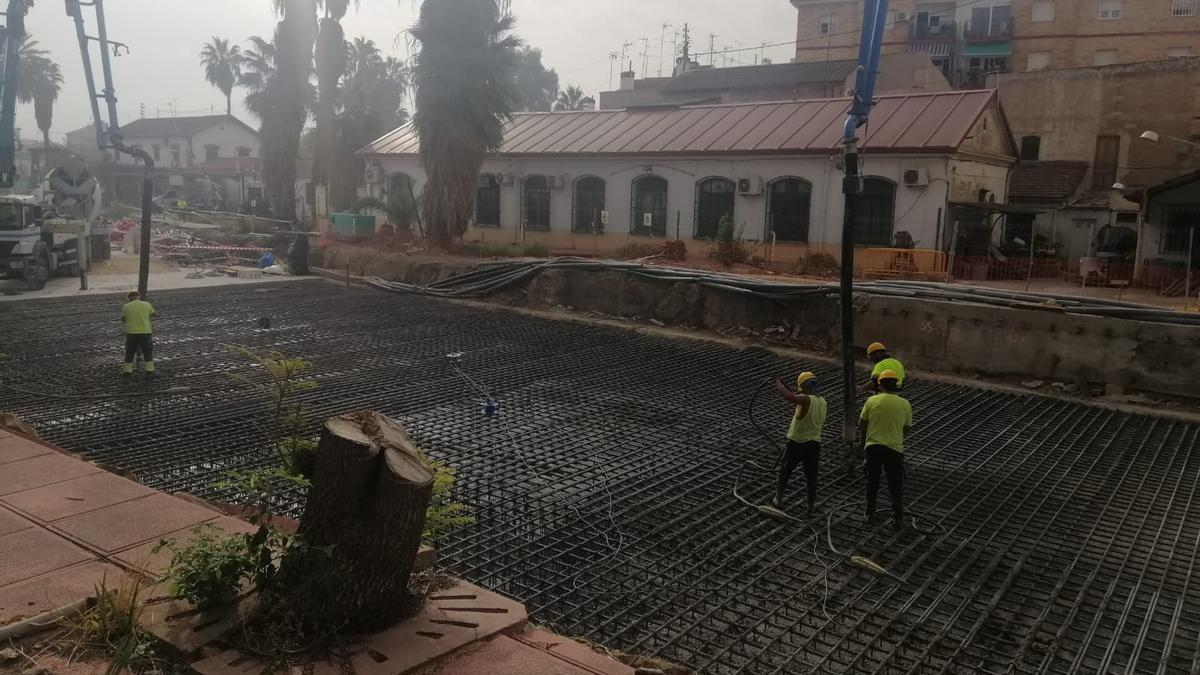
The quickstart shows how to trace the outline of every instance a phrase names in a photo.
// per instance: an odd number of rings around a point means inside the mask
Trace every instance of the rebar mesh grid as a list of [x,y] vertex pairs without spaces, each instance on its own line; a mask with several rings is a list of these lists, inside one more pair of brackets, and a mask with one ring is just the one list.
[[[0,409],[17,412],[65,448],[134,474],[151,487],[227,499],[213,484],[225,471],[274,463],[263,445],[263,404],[234,385],[227,373],[250,371],[243,358],[222,349],[228,342],[310,358],[321,387],[304,395],[311,420],[367,407],[401,418],[422,446],[458,469],[457,497],[471,505],[478,522],[443,541],[439,555],[452,572],[526,602],[535,621],[623,650],[660,656],[707,673],[1187,673],[1200,640],[1200,593],[1191,583],[1200,545],[1200,426],[1060,401],[912,380],[905,391],[917,414],[907,456],[907,506],[946,531],[929,537],[865,524],[860,510],[864,480],[843,470],[833,448],[841,422],[836,370],[822,363],[793,362],[770,354],[526,316],[430,299],[301,282],[157,293],[156,351],[164,374],[157,382],[120,383],[119,297],[0,303],[1,372]],[[752,427],[746,404],[764,376],[813,368],[826,388],[830,407],[819,507],[832,517],[813,528],[772,521],[732,499],[733,477],[748,459],[771,465],[774,453]],[[839,549],[868,557],[908,580],[904,585],[835,559],[828,539]],[[782,431],[790,411],[772,396],[756,412],[771,431]],[[767,501],[772,476],[748,470],[741,490],[754,500]],[[501,403],[498,416],[481,414],[483,390]],[[798,472],[791,489],[798,504],[804,481]],[[294,514],[303,495],[292,494],[285,505]]]

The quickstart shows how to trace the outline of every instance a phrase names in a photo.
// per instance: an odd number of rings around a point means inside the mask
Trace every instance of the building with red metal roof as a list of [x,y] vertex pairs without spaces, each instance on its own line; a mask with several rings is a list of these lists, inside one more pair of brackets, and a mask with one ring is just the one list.
[[[478,188],[476,216],[465,237],[468,241],[541,243],[555,251],[585,254],[611,251],[639,241],[713,239],[723,220],[731,221],[762,258],[791,259],[806,252],[836,251],[843,227],[839,138],[849,99],[810,100],[575,112],[516,114],[508,124],[500,151],[486,158]],[[1016,149],[995,92],[982,89],[879,97],[869,126],[860,131],[867,179],[857,238],[865,246],[890,247],[899,232],[906,232],[921,248],[945,250],[956,218],[986,219],[988,204],[1003,203]],[[407,175],[417,195],[425,183],[415,128],[405,125],[358,151],[367,163],[371,194],[382,197],[394,176]]]

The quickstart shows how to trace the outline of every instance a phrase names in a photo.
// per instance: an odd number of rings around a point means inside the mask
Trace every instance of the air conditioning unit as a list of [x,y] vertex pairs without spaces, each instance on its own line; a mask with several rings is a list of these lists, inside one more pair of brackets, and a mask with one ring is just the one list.
[[923,187],[930,185],[930,178],[928,169],[922,168],[908,168],[903,171],[903,182],[905,186],[912,187]]
[[909,21],[909,15],[905,12],[896,12],[895,23],[903,23]]
[[737,192],[741,195],[761,195],[763,191],[763,180],[759,177],[744,177],[737,180]]
[[368,164],[365,171],[365,176],[367,184],[372,185],[382,184],[384,182],[383,177],[383,171],[381,167],[375,164]]

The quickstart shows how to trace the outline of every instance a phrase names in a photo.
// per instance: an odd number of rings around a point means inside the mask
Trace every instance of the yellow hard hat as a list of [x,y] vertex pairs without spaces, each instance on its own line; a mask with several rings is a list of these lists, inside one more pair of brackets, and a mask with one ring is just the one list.
[[899,378],[894,370],[889,369],[883,371],[878,378],[879,381],[888,380],[898,380]]
[[886,351],[886,346],[879,342],[875,342],[868,346],[867,351],[868,355],[872,354],[878,351]]
[[797,387],[801,389],[805,383],[815,379],[815,374],[809,371],[806,371],[798,375],[797,380]]

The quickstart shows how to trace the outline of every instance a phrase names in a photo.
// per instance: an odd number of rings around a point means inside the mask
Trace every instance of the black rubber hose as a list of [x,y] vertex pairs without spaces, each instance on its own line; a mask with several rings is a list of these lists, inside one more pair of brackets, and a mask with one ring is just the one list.
[[749,402],[749,416],[752,424],[755,428],[777,451],[777,456],[772,471],[777,470],[782,463],[786,448],[778,443],[771,435],[767,433],[759,423],[755,416],[755,405],[759,396],[768,385],[772,385],[774,381],[774,377],[772,376],[765,379],[756,389]]

